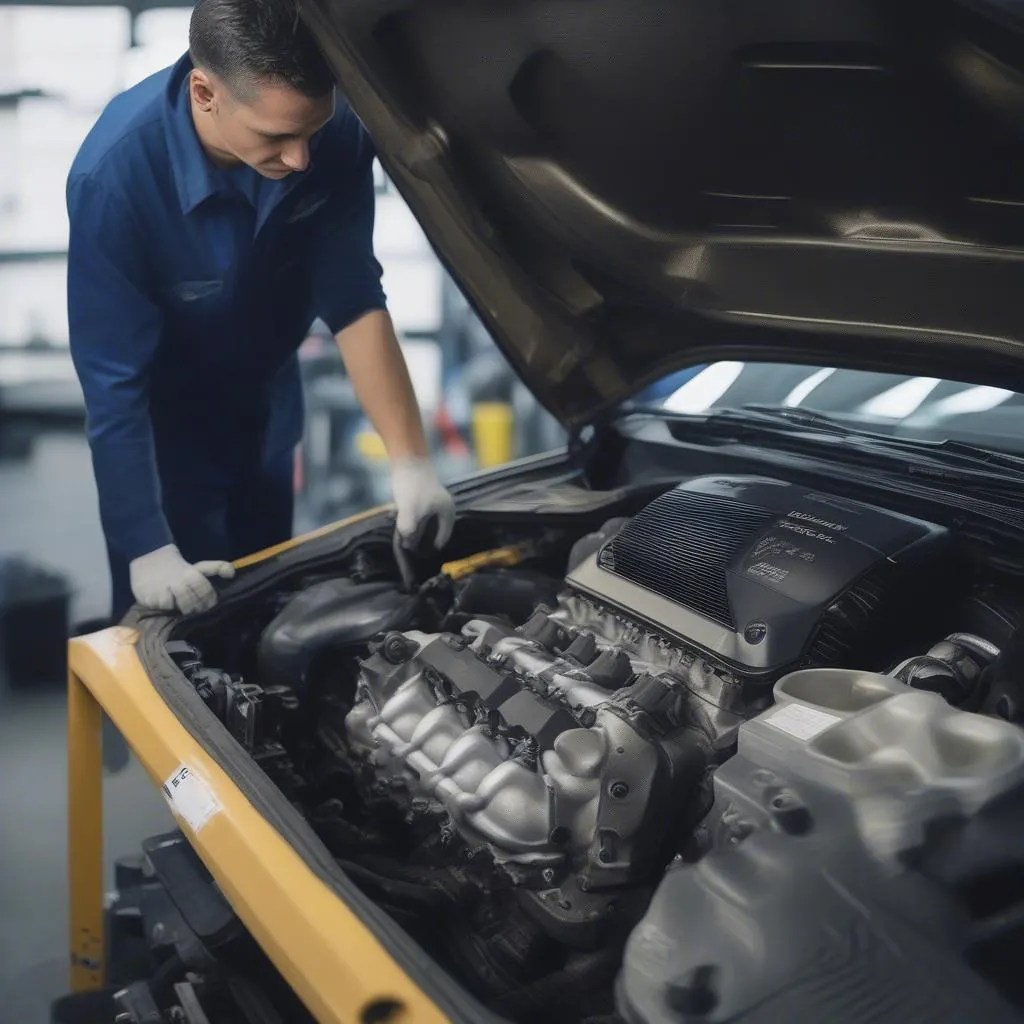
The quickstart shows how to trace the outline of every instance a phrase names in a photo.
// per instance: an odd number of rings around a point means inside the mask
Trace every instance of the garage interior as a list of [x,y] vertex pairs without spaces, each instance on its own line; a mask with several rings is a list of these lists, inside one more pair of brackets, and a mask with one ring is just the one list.
[[[176,60],[186,47],[189,4],[174,1],[150,4],[30,3],[0,4],[0,148],[7,155],[0,166],[0,633],[6,650],[0,657],[0,873],[0,1024],[47,1024],[51,1001],[68,990],[66,819],[66,698],[62,650],[67,634],[103,625],[111,595],[79,389],[66,347],[64,179],[78,145],[105,103],[117,92]],[[405,354],[414,374],[439,467],[449,478],[484,464],[558,444],[560,430],[516,381],[432,252],[401,199],[378,172],[376,242]],[[331,338],[313,326],[302,353],[308,427],[296,469],[296,534],[388,498],[380,441],[361,417]],[[114,857],[137,852],[140,839],[173,826],[169,811],[140,767],[111,733],[106,781],[105,860],[109,883]],[[478,450],[467,416],[473,402],[495,400],[513,426]]]
[[[51,1003],[69,991],[69,949],[73,948],[69,925],[68,841],[68,771],[66,640],[111,625],[109,573],[86,434],[84,401],[69,353],[66,297],[68,223],[63,198],[68,166],[94,121],[112,97],[172,63],[185,51],[190,7],[188,0],[114,0],[100,5],[95,0],[0,0],[0,1024],[51,1024]],[[630,424],[643,420],[635,435],[615,435],[620,423],[597,429],[590,435],[622,441],[615,456],[607,455],[609,467],[625,451],[635,458],[633,463],[623,454],[612,475],[595,473],[579,485],[583,502],[596,500],[595,510],[608,493],[627,503],[636,500],[636,511],[650,507],[686,487],[675,449],[690,446],[698,455],[694,464],[703,472],[725,476],[723,487],[730,486],[731,472],[720,467],[732,459],[748,475],[766,452],[780,458],[766,461],[772,473],[803,472],[798,463],[810,450],[812,459],[815,439],[791,434],[850,430],[828,453],[834,452],[838,507],[862,488],[878,497],[906,467],[892,465],[902,459],[916,470],[904,453],[922,451],[914,445],[939,445],[928,450],[938,460],[947,435],[961,446],[957,451],[967,461],[978,451],[982,463],[996,450],[1003,455],[1014,454],[1003,462],[995,460],[1008,477],[1002,481],[1009,493],[1021,482],[1009,477],[1024,471],[1024,386],[1009,374],[958,375],[960,356],[949,340],[961,329],[961,318],[977,317],[983,327],[1005,317],[1007,338],[1019,338],[1019,313],[1007,310],[999,302],[966,301],[955,288],[950,289],[950,316],[943,359],[918,367],[897,364],[901,372],[875,372],[887,365],[883,355],[870,372],[856,365],[863,340],[847,333],[790,330],[783,314],[766,314],[786,323],[771,329],[777,338],[800,338],[802,347],[781,349],[763,362],[740,362],[740,358],[758,359],[745,348],[730,349],[730,358],[707,357],[715,346],[701,335],[692,366],[667,353],[648,375],[635,378],[647,383],[634,397],[639,415]],[[384,288],[424,419],[433,464],[446,484],[483,469],[491,469],[522,457],[565,450],[566,431],[518,378],[443,265],[401,194],[379,164],[375,165],[375,250],[384,270]],[[306,402],[305,430],[294,460],[295,536],[388,501],[391,490],[383,441],[362,412],[329,330],[320,322],[312,323],[298,353]],[[115,860],[137,855],[142,840],[178,827],[161,794],[108,720],[104,724],[104,886],[112,892],[115,887]],[[882,218],[877,223],[865,214],[866,220],[820,217],[813,201],[814,243],[832,253],[860,252],[859,246],[890,255],[904,249],[943,246],[925,230],[929,226]],[[741,176],[727,188],[721,182],[693,186],[710,189],[700,194],[711,232],[724,226],[723,238],[764,229],[765,237],[787,225],[773,220],[790,199],[780,185],[771,195],[748,195],[754,186]],[[1004,269],[994,276],[977,278],[1000,285],[993,293],[1005,298],[1004,285],[1014,267],[1019,270],[1024,204],[1017,177],[993,173],[989,192],[979,186],[969,196],[972,212],[1006,226],[1006,248],[994,262]],[[760,74],[795,69],[808,77],[835,71],[837,79],[847,84],[859,78],[886,80],[879,72],[890,70],[863,57],[862,50],[828,52],[818,61],[812,49],[790,51],[784,47],[746,54]],[[999,621],[1004,630],[995,646],[982,644],[981,654],[967,646],[960,662],[971,668],[977,663],[989,665],[985,680],[995,678],[995,668],[983,659],[999,655],[996,661],[1002,667],[1000,651],[1012,648],[1010,637],[1024,634],[1024,603]],[[758,174],[757,152],[771,150],[771,142],[750,129],[736,131],[730,142],[742,143],[732,164],[750,172],[752,181]],[[896,676],[896,670],[931,658],[932,651],[941,647],[943,634],[948,639],[975,631],[955,622],[956,633],[939,631],[927,641],[937,647],[913,647],[914,658],[857,667]],[[557,60],[535,60],[518,84],[561,89],[559,76],[567,70]],[[571,472],[552,482],[536,470],[544,486],[536,486],[538,492],[551,487],[546,497],[555,505],[568,493],[565,508],[581,498]],[[737,634],[754,649],[769,634],[768,617],[746,616],[736,622]],[[653,552],[646,579],[651,586],[634,581],[637,590],[655,589],[662,566],[653,534],[632,542],[641,555]],[[843,317],[854,317],[859,327],[865,326],[856,302],[845,308],[847,277],[837,278],[836,290],[818,289],[826,303],[834,300]],[[707,548],[719,553],[724,567],[728,545],[706,540],[717,527],[714,516],[691,528],[701,553]],[[820,518],[818,508],[778,514],[798,517],[797,530],[848,529]],[[847,116],[873,138],[873,110],[853,102],[839,103]],[[636,303],[625,290],[611,306],[627,318],[635,313],[645,317],[657,304]],[[797,275],[791,279],[792,292],[778,289],[771,299],[782,304],[817,292]],[[517,549],[508,539],[461,553],[456,564],[478,564],[473,561],[481,551],[493,554]],[[443,45],[436,46],[439,78],[471,73],[456,61],[447,61]],[[653,257],[648,265],[639,259],[633,268],[638,275],[654,266],[686,277],[679,261]],[[571,314],[583,320],[592,310],[582,288],[576,296],[575,270],[563,284],[579,299]],[[1002,604],[966,601],[979,622],[1001,617]],[[688,562],[677,551],[677,563],[698,567],[689,578],[726,578],[724,568],[718,577],[699,560]],[[757,305],[770,276],[760,272],[750,275],[758,287],[743,300]],[[566,837],[556,835],[567,830],[547,826],[539,829],[541,840],[562,847]],[[513,525],[545,516],[528,505],[528,516],[517,519],[524,508],[511,499]],[[734,717],[738,720],[770,713],[770,697]],[[624,798],[631,790],[621,781],[614,784],[619,791],[594,783],[610,800]],[[638,511],[595,524],[600,530],[615,522],[617,532],[624,523],[641,518]],[[588,549],[591,569],[599,580],[600,559],[606,556],[606,547]],[[613,207],[594,203],[591,225],[599,228]],[[813,472],[814,484],[801,477],[801,486],[819,489],[828,503],[834,500],[826,485]],[[806,556],[805,571],[816,556],[783,543],[777,546],[788,557]],[[688,330],[696,323],[701,332],[714,317],[692,316],[693,309],[684,309]],[[677,346],[679,338],[675,335],[650,330],[651,352],[668,338]],[[637,157],[637,165],[658,159],[654,141],[650,152],[633,153],[629,146],[619,148]],[[569,106],[590,104],[590,93],[565,91]],[[675,174],[663,174],[658,181],[675,199],[678,186]],[[684,139],[675,139],[673,155],[684,166],[689,160]],[[630,353],[638,370],[645,370],[645,357],[650,354],[643,346]],[[570,590],[563,564],[550,574],[556,585]],[[524,252],[533,251],[524,242],[538,226],[525,219],[521,238]],[[588,533],[583,539],[606,545],[611,552],[610,534]],[[676,236],[651,234],[654,254]],[[657,189],[650,188],[650,223],[657,221]],[[615,663],[626,668],[630,686],[637,680],[625,654]],[[756,200],[760,210],[754,220],[742,211],[749,200]],[[538,260],[535,265],[561,274],[559,261]],[[836,136],[844,136],[842,117],[827,123]],[[636,621],[646,630],[655,619],[638,611]],[[619,111],[623,128],[632,128],[632,111]],[[835,199],[828,194],[833,182],[815,182],[825,199]],[[628,497],[631,474],[646,478]],[[992,465],[969,465],[968,473],[992,472]],[[880,479],[853,479],[866,466]],[[221,636],[233,635],[224,620],[215,620]],[[548,632],[564,636],[554,622],[541,623]],[[826,90],[818,98],[824,110],[833,100]],[[565,733],[584,721],[566,717]],[[998,161],[977,160],[986,174]],[[691,518],[679,512],[675,520],[690,528]],[[738,264],[721,263],[725,279]],[[884,264],[864,258],[873,274]],[[337,944],[339,964],[348,955],[343,944]],[[963,268],[950,262],[950,282]],[[719,270],[716,258],[701,256],[713,270]],[[849,197],[838,187],[837,209]],[[358,578],[357,570],[339,582],[348,585]],[[621,281],[609,270],[607,279],[615,283],[614,296]],[[514,629],[525,629],[530,622],[537,626],[535,614]],[[670,427],[659,420],[665,412],[675,419]],[[486,22],[489,13],[482,7],[473,14]],[[906,491],[928,485],[914,478]],[[860,168],[852,164],[846,170],[857,180]],[[584,238],[584,217],[573,222]],[[995,576],[1006,568],[994,556]],[[468,48],[462,55],[471,67],[474,56]],[[602,255],[600,246],[593,246],[588,259]],[[597,359],[596,378],[608,369]],[[785,662],[788,671],[799,663],[797,656]],[[878,180],[884,180],[886,168],[879,161]],[[647,437],[647,416],[657,421]],[[439,704],[454,697],[452,691],[437,698]],[[809,490],[804,497],[817,502],[819,494]],[[543,163],[541,159],[526,169],[535,173]],[[450,15],[458,5],[438,5]],[[568,853],[559,853],[576,875]],[[409,201],[415,205],[415,188],[408,188]],[[731,621],[727,593],[724,620]],[[696,640],[691,651],[708,652]],[[451,840],[447,824],[443,830],[444,844]],[[825,338],[824,354],[813,346]],[[738,304],[729,313],[751,311]],[[408,579],[404,580],[404,595],[413,589]],[[659,74],[653,60],[646,73]],[[772,132],[766,121],[761,127],[766,137]],[[795,128],[792,139],[807,141]],[[601,591],[582,592],[598,600]],[[546,126],[557,136],[559,123]],[[709,295],[722,283],[712,280]],[[811,165],[795,160],[802,172]],[[748,324],[734,337],[747,336]],[[390,558],[390,536],[383,543]],[[601,322],[595,301],[594,323]],[[738,425],[746,413],[753,413],[745,424]],[[645,445],[658,453],[647,458]],[[667,105],[655,114],[673,113]],[[1006,143],[1006,153],[1021,151]],[[508,280],[491,273],[489,281]],[[550,602],[533,606],[540,613]],[[961,147],[966,167],[968,146]],[[638,217],[632,227],[649,222]],[[493,647],[484,645],[486,661]],[[534,701],[548,700],[548,690]],[[400,181],[399,162],[392,166]],[[742,241],[734,253],[744,255]],[[683,348],[694,340],[683,336]],[[226,663],[222,668],[226,675],[233,671]],[[890,460],[874,463],[884,453]],[[933,493],[927,501],[941,504]],[[551,540],[536,543],[539,551]],[[732,721],[728,728],[738,730],[741,726]],[[510,507],[500,508],[497,521]],[[474,857],[478,850],[460,850]],[[663,40],[666,49],[671,49],[671,39]],[[803,216],[799,202],[791,204]],[[990,636],[979,626],[978,636]],[[644,488],[651,488],[652,505]],[[706,425],[712,428],[708,434],[700,433]],[[690,271],[699,280],[699,267]],[[659,380],[656,375],[675,368]],[[421,30],[430,20],[416,23]],[[930,320],[922,331],[932,331]],[[749,327],[751,337],[760,327]],[[724,327],[722,337],[733,337]],[[586,274],[580,273],[580,282],[586,283]],[[582,345],[578,351],[595,351]],[[780,461],[791,454],[791,463]],[[571,448],[577,454],[584,445]],[[828,535],[816,535],[824,543]],[[617,415],[622,406],[610,410]]]

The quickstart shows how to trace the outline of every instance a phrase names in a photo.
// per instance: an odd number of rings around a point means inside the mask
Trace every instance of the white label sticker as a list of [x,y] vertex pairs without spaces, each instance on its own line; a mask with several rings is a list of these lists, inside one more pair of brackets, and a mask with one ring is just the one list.
[[766,719],[767,723],[788,734],[803,741],[809,741],[841,720],[839,716],[833,715],[801,704],[791,703],[783,706]]
[[164,783],[162,790],[173,812],[187,824],[194,833],[198,833],[209,820],[223,808],[205,781],[195,774],[186,765],[181,765]]

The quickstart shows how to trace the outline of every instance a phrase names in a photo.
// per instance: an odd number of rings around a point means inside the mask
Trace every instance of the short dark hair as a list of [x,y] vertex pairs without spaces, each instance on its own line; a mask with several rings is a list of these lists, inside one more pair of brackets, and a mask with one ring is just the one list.
[[296,0],[197,0],[191,15],[189,34],[189,52],[194,65],[219,77],[238,95],[243,95],[262,84],[285,85],[313,98],[325,95],[334,86],[334,78],[310,31],[299,16]]

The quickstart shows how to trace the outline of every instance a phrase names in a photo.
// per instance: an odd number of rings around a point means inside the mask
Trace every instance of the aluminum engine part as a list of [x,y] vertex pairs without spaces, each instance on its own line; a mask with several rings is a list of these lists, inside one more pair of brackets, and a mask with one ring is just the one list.
[[708,1010],[702,1021],[772,1020],[777,1021],[923,1020],[945,1024],[974,1020],[1007,1023],[1021,1019],[976,972],[977,957],[964,954],[979,933],[979,918],[965,912],[965,893],[987,878],[983,929],[988,929],[984,950],[997,962],[1011,962],[1015,931],[999,923],[1011,920],[1019,900],[1017,887],[993,881],[1020,877],[1024,864],[1019,824],[1024,803],[1024,732],[1009,722],[951,708],[938,694],[916,691],[889,677],[853,670],[813,669],[790,674],[775,685],[776,706],[741,727],[738,753],[714,775],[715,805],[705,824],[709,847],[697,864],[680,864],[664,876],[645,915],[629,938],[617,990],[622,1016],[655,1024],[677,1024],[681,1002],[696,993]]
[[703,732],[716,750],[727,751],[734,746],[739,726],[749,718],[767,708],[771,701],[771,687],[762,682],[753,686],[721,664],[710,661],[695,650],[653,632],[641,624],[616,611],[604,607],[571,591],[564,591],[550,618],[561,625],[595,635],[599,647],[619,650],[627,655],[636,674],[668,674],[681,679],[695,699],[689,703],[690,718]]
[[571,870],[589,890],[632,881],[649,871],[665,837],[666,807],[677,809],[699,780],[705,763],[704,746],[694,731],[682,729],[687,691],[681,680],[668,675],[635,675],[628,658],[615,648],[600,649],[592,635],[576,632],[540,612],[518,631],[479,620],[468,623],[460,636],[394,632],[362,666],[356,704],[345,720],[351,751],[369,765],[377,789],[416,812],[446,814],[455,830],[471,847],[484,848],[519,881],[551,882]]

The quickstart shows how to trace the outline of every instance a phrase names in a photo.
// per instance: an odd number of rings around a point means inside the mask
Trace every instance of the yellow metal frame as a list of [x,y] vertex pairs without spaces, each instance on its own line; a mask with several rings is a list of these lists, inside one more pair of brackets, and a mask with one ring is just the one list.
[[[239,917],[315,1018],[324,1024],[356,1024],[377,1018],[382,1003],[393,1007],[388,1024],[438,1024],[447,1019],[425,993],[416,986],[354,912],[317,877],[279,833],[273,829],[179,721],[151,684],[136,651],[137,633],[125,627],[116,627],[85,637],[72,639],[69,645],[68,742],[69,909],[71,990],[77,992],[99,989],[104,984],[103,815],[101,740],[102,711],[109,715],[157,787],[183,764],[206,784],[221,808],[196,834],[184,821],[178,823]],[[309,535],[244,560],[249,565],[310,539]],[[318,535],[382,512],[375,509],[326,529]]]

